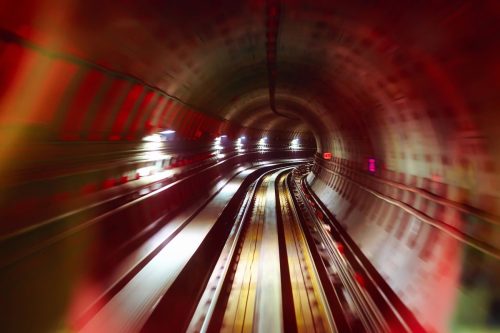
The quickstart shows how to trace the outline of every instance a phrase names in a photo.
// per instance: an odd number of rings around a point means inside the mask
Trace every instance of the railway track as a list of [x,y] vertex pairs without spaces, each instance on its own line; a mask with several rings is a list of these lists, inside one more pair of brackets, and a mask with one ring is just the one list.
[[[390,330],[385,325],[383,318],[357,281],[355,273],[337,251],[335,243],[322,226],[318,226],[312,212],[292,181],[292,168],[280,168],[268,172],[253,183],[248,192],[232,231],[217,262],[189,325],[188,332],[385,332]],[[318,232],[320,227],[326,233]]]
[[332,235],[332,229],[330,225],[324,222],[323,217],[314,207],[311,200],[300,190],[299,185],[294,181],[299,181],[301,175],[295,175],[294,180],[288,179],[290,187],[293,194],[293,198],[300,210],[304,229],[308,230],[307,237],[310,248],[315,248],[320,257],[316,264],[326,269],[329,279],[323,283],[331,285],[336,296],[338,308],[342,311],[348,326],[343,329],[355,332],[389,332],[390,330],[384,319],[371,298],[367,293],[363,286],[363,282],[358,274],[353,268],[343,254],[343,245],[335,241]]
[[332,282],[342,299],[344,310],[353,332],[425,332],[425,330],[406,306],[388,285],[335,218],[309,188],[305,178],[310,169],[303,165],[294,170],[295,175],[288,180],[297,204],[303,210],[304,223],[310,231],[309,247],[316,247],[321,254],[321,260],[328,271]]
[[[172,232],[143,263],[132,270],[127,279],[120,280],[114,292],[100,298],[99,307],[89,308],[76,330],[96,332],[111,328],[129,332],[326,332],[381,332],[422,332],[419,327],[406,320],[400,304],[394,303],[381,289],[367,265],[362,263],[359,255],[352,256],[354,246],[327,213],[302,181],[308,170],[290,163],[248,169],[226,184],[219,194],[173,232],[174,225],[164,227]],[[109,322],[116,313],[130,313],[120,321]]]

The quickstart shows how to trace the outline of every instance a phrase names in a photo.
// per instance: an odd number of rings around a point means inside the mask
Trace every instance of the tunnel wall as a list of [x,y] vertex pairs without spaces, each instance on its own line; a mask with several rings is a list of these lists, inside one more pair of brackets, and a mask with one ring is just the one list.
[[[43,39],[32,28],[22,27],[12,30],[0,28],[0,137],[4,143],[0,148],[0,185],[7,190],[0,192],[0,207],[11,216],[19,212],[36,211],[48,205],[64,206],[69,199],[121,185],[137,178],[137,169],[156,163],[146,155],[160,152],[168,155],[168,162],[164,168],[174,168],[214,161],[214,138],[224,134],[231,142],[244,135],[250,146],[264,136],[269,136],[269,141],[278,146],[287,147],[291,139],[300,135],[307,143],[307,135],[287,129],[272,131],[243,127],[231,121],[205,113],[193,107],[132,75],[111,69],[113,65],[106,66],[91,62],[71,53],[60,52],[31,41]],[[167,129],[176,131],[165,147],[151,147],[150,143],[141,141],[144,137]]]
[[[312,171],[307,179],[313,190],[341,224],[392,288],[430,332],[440,332],[447,331],[455,313],[455,304],[459,296],[459,291],[467,287],[467,278],[486,278],[493,289],[498,275],[497,248],[499,235],[493,224],[498,218],[486,212],[474,209],[459,202],[463,194],[463,189],[422,177],[384,170],[376,172],[367,165],[335,157],[331,160],[325,160],[317,153]],[[484,265],[481,273],[477,272],[479,265]]]
[[98,141],[137,140],[148,134],[167,128],[175,130],[178,135],[188,140],[193,140],[205,135],[214,137],[220,133],[232,134],[242,128],[227,121],[196,111],[162,91],[126,74],[114,71],[73,56],[44,49],[5,29],[0,36],[1,91],[0,118],[0,127],[3,131],[8,130],[14,131],[21,126],[29,126],[22,132],[23,136],[41,136],[46,139],[71,141],[90,140]]
[[[259,138],[270,132],[259,128],[244,127],[232,121],[210,114],[196,106],[190,105],[176,97],[134,75],[114,69],[121,66],[108,62],[96,63],[88,60],[88,55],[79,56],[80,51],[69,49],[74,52],[60,51],[51,44],[50,48],[38,43],[54,36],[48,35],[40,35],[30,27],[21,26],[13,30],[0,27],[0,136],[10,142],[28,139],[64,141],[136,141],[147,135],[166,129],[175,130],[177,138],[190,141],[211,139],[222,134],[230,136],[245,135],[252,138]],[[311,135],[292,129],[283,128],[273,131],[283,138],[290,139],[299,135],[306,136]]]

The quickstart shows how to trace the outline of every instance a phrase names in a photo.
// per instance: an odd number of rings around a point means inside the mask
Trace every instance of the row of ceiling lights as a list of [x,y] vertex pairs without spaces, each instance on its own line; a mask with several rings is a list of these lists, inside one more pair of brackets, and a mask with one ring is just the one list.
[[[172,138],[172,135],[176,132],[173,130],[165,130],[160,132],[149,135],[144,137],[143,140],[151,144],[144,148],[156,149],[160,148],[158,144],[161,142],[167,141]],[[226,135],[222,135],[215,138],[214,145],[216,151],[216,155],[220,158],[224,157],[225,155],[221,153],[224,148],[222,145],[222,140],[228,136]],[[237,152],[244,152],[244,148],[243,148],[246,137],[242,136],[236,140],[235,144]],[[260,150],[264,150],[267,149],[268,141],[268,137],[263,137],[257,141],[257,145]],[[300,148],[299,138],[296,138],[291,141],[289,148],[293,150]]]

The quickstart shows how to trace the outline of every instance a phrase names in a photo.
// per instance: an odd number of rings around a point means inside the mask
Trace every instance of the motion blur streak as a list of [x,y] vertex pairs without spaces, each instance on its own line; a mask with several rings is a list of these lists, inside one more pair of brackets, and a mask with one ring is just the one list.
[[302,0],[166,0],[108,1],[0,0],[0,332],[184,332],[250,331],[321,332],[500,332],[500,42],[500,2],[495,0],[416,1]]

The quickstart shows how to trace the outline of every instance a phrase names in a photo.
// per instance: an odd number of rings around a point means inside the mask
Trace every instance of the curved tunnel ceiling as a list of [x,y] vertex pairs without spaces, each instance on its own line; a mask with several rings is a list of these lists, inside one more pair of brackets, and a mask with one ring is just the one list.
[[[390,10],[357,2],[303,1],[282,1],[278,29],[276,90],[284,94],[276,107],[293,113],[298,110],[287,110],[286,97],[302,96],[321,104],[339,127],[364,133],[368,123],[380,133],[366,139],[374,146],[382,146],[386,139],[383,135],[402,136],[397,130],[381,131],[398,123],[414,128],[408,132],[421,138],[428,137],[426,131],[438,135],[447,117],[456,115],[460,123],[446,130],[453,131],[476,126],[494,98],[494,86],[483,83],[496,82],[490,67],[493,57],[488,58],[488,48],[496,47],[486,39],[496,34],[490,22],[499,9],[495,2],[483,2],[479,5],[463,2],[424,6],[393,3]],[[262,93],[262,107],[250,111],[265,115],[272,111],[266,107],[265,97],[268,93],[268,77],[266,51],[266,1],[252,1],[241,3],[230,1],[211,3],[188,1],[182,4],[159,1],[119,4],[103,4],[96,1],[70,2],[58,10],[45,10],[42,3],[36,11],[29,0],[9,4],[12,14],[2,20],[4,26],[48,48],[70,53],[112,69],[135,76],[206,113],[227,117],[222,111],[246,94]],[[446,138],[435,137],[431,142],[439,146],[445,144]],[[486,78],[479,83],[473,78],[479,75]],[[383,153],[399,155],[395,148]],[[374,153],[370,147],[363,147],[365,152]],[[252,126],[263,126],[255,119]]]

